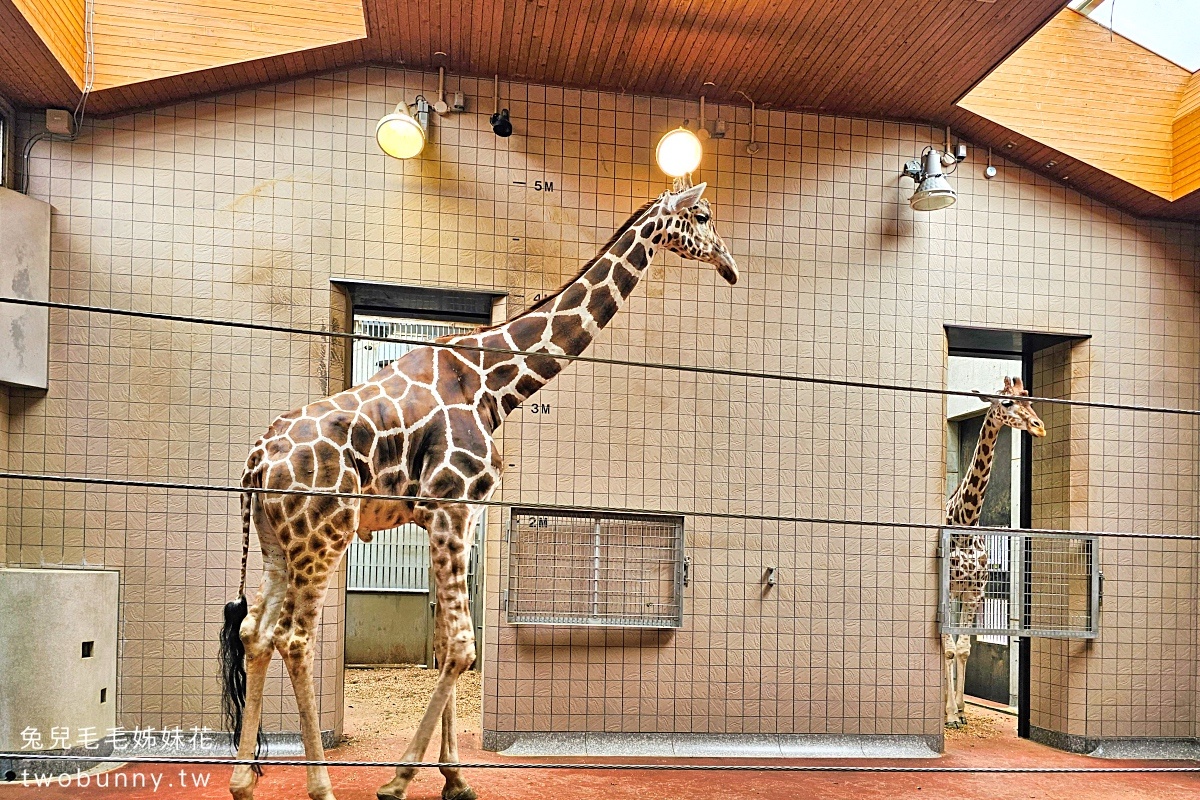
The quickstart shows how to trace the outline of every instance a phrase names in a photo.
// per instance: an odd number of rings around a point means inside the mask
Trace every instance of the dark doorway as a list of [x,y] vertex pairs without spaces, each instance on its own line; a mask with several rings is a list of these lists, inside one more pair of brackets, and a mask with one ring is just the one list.
[[[355,540],[346,552],[345,660],[357,666],[411,664],[434,667],[433,642],[436,596],[430,579],[428,534],[412,524],[374,533],[371,543]],[[463,334],[492,322],[501,293],[344,281],[334,281],[346,305],[346,316],[354,333],[379,339],[354,339],[347,355],[347,385],[358,385],[417,346],[445,335]],[[476,635],[479,668],[483,652],[483,569],[486,538],[486,513],[480,520],[469,556],[468,573],[469,602]]]
[[[1058,345],[1086,339],[1088,335],[1006,330],[946,325],[950,362],[973,363],[980,367],[977,380],[990,373],[1020,375],[1028,391],[1035,396],[1034,365],[1038,352]],[[1029,638],[973,637],[972,652],[967,671],[966,694],[1016,707],[1018,736],[1028,738],[1030,721],[1030,657]],[[1001,438],[1009,445],[997,444],[997,456],[1009,453],[1008,469],[997,469],[1001,464],[995,462],[980,524],[1029,528],[1032,521],[1033,452],[1030,437],[1021,435],[1014,442],[1012,430],[1006,428]],[[959,401],[956,415],[954,397],[948,404],[948,425],[951,446],[947,462],[948,484],[956,487],[962,468],[953,469],[964,458],[968,467],[983,414],[977,408],[974,415]],[[1001,383],[989,388],[953,384],[964,375],[951,369],[950,390],[995,392]],[[990,580],[1008,580],[1004,557],[993,560]],[[992,611],[1022,616],[1028,613],[1027,607]],[[1030,553],[1009,553],[1006,560],[1028,558]],[[989,359],[999,362],[995,371],[982,367]]]

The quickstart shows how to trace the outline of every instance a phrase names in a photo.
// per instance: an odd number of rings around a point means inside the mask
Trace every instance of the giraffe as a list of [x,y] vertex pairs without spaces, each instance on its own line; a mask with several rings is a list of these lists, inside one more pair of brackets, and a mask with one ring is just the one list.
[[[1020,399],[1028,396],[1021,379],[1005,377],[1000,397],[992,400],[983,422],[969,472],[948,500],[946,508],[946,524],[957,528],[978,525],[990,476],[996,442],[1002,427],[1006,425],[1018,431],[1024,430],[1038,438],[1046,436],[1045,427],[1028,400]],[[972,624],[982,606],[988,577],[988,556],[984,536],[956,533],[951,536],[949,559],[949,613],[957,626],[966,627]],[[964,695],[966,668],[971,648],[970,635],[942,634],[945,665],[945,725],[954,729],[965,724]],[[957,616],[953,607],[958,600]]]
[[[713,226],[704,184],[685,183],[645,204],[632,215],[575,278],[525,312],[500,325],[439,339],[439,343],[532,352],[525,355],[424,346],[414,349],[363,384],[279,416],[251,449],[243,472],[241,582],[237,598],[226,605],[222,641],[223,705],[241,760],[255,756],[266,671],[275,649],[283,658],[296,696],[306,759],[324,761],[312,679],[314,635],[329,582],[353,536],[370,542],[373,532],[412,522],[428,530],[436,596],[435,653],[440,671],[429,704],[401,761],[421,761],[440,716],[443,800],[473,800],[476,796],[456,767],[455,683],[476,657],[467,596],[467,558],[477,520],[501,478],[503,459],[493,435],[506,416],[564,369],[557,355],[580,355],[621,309],[659,249],[712,265],[730,285],[738,280],[737,264]],[[259,593],[252,604],[245,599],[246,568],[251,522],[258,533],[264,568]],[[234,769],[229,790],[236,800],[250,800],[261,771],[241,764]],[[420,497],[412,501],[269,494],[274,488]],[[307,766],[307,790],[311,800],[334,800],[325,766]],[[415,769],[398,767],[395,777],[376,792],[379,800],[404,800]]]

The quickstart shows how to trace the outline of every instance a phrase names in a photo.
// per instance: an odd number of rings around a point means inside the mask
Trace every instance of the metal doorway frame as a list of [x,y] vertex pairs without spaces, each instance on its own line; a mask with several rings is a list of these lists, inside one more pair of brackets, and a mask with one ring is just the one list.
[[[1035,393],[1034,376],[1034,358],[1039,351],[1064,343],[1074,343],[1091,338],[1091,334],[1017,330],[958,325],[947,323],[943,326],[947,337],[947,356],[961,356],[1021,358],[1022,381],[1030,393]],[[1018,649],[1018,738],[1029,738],[1031,709],[1031,639],[1027,636],[1016,637]],[[1021,439],[1021,483],[1019,499],[1021,528],[1032,528],[1032,507],[1033,451],[1031,438],[1024,435]],[[1027,585],[1021,603],[1022,625],[1027,627],[1030,621],[1032,599]],[[1023,570],[1032,570],[1033,553],[1027,538],[1023,556]]]

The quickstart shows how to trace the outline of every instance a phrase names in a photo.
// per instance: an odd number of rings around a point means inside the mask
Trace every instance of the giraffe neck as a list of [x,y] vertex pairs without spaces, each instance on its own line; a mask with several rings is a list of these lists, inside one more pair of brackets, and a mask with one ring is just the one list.
[[956,525],[970,526],[978,523],[982,510],[984,497],[988,485],[997,442],[1003,424],[997,409],[994,405],[984,419],[974,453],[970,469],[948,504],[947,522]]
[[[578,276],[536,306],[484,335],[483,344],[536,353],[580,355],[622,308],[650,264],[665,232],[664,214],[658,201],[652,201],[632,215],[594,259],[587,264]],[[548,357],[514,356],[493,369],[515,369],[521,374],[515,384],[507,383],[495,393],[505,416],[550,381],[568,363]],[[489,381],[489,386],[499,385],[502,381]]]

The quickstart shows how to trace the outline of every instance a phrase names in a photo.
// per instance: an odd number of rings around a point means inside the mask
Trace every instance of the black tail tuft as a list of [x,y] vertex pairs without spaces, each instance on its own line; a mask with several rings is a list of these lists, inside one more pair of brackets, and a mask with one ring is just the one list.
[[[224,608],[224,623],[221,634],[219,653],[219,659],[222,690],[222,709],[231,734],[232,745],[236,753],[239,746],[243,723],[243,714],[246,702],[247,678],[245,663],[245,650],[240,634],[240,628],[248,613],[247,599],[243,596],[226,604]],[[264,744],[264,737],[260,728],[257,738],[255,757],[259,757]],[[261,767],[254,765],[254,772],[261,775]]]
[[240,627],[249,612],[246,597],[241,597],[237,600],[227,603],[224,609],[224,623],[221,634],[219,657],[222,686],[222,707],[232,738],[232,746],[236,749],[239,743],[246,697],[245,649],[240,636]]

